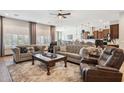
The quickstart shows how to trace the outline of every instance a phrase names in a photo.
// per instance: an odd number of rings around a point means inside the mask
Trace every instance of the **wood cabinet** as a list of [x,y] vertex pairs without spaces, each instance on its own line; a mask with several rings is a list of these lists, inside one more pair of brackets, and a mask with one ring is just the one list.
[[103,29],[103,31],[93,31],[94,39],[103,39],[107,38],[108,34],[110,33],[110,29]]
[[94,39],[98,39],[98,31],[93,31]]
[[108,38],[108,34],[110,33],[110,29],[103,29],[103,38]]
[[88,37],[89,32],[84,32],[83,35],[83,39],[87,39]]
[[95,39],[107,39],[108,37],[107,38],[108,34],[110,34],[110,38],[113,39],[118,39],[119,37],[119,24],[113,24],[115,25],[110,25],[110,29],[103,29],[103,31],[94,31],[93,34]]
[[98,31],[98,39],[103,39],[103,31]]
[[115,25],[110,25],[110,35],[111,39],[118,39],[119,37],[119,24],[113,24]]
[[103,39],[103,31],[95,31],[93,32],[94,38],[95,39]]

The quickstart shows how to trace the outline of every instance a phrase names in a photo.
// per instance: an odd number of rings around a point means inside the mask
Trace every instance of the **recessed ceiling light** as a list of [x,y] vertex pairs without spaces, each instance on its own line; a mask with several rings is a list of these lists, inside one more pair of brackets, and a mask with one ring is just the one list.
[[103,22],[102,18],[101,20],[100,18],[99,22]]
[[20,16],[18,14],[14,14],[14,16]]
[[51,23],[49,20],[48,23]]

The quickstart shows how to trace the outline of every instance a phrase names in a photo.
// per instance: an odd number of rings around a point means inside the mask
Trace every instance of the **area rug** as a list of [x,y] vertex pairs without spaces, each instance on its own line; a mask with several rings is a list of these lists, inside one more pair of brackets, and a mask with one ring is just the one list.
[[35,65],[32,65],[32,62],[30,61],[26,62],[20,63],[19,64],[15,64],[8,66],[8,69],[12,78],[13,81],[16,82],[78,82],[82,81],[80,73],[79,65],[74,64],[67,62],[67,68],[64,67],[64,62],[60,62],[56,63],[56,65],[50,69],[51,75],[48,76],[47,74],[47,70],[45,64],[42,63],[38,61],[35,61]]

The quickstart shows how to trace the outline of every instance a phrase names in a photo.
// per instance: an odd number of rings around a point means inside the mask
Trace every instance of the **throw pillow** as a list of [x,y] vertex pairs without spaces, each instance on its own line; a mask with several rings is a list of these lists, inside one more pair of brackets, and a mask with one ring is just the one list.
[[28,51],[29,50],[25,47],[20,47],[20,53],[27,53]]
[[89,54],[88,49],[83,47],[82,49],[81,47],[79,54],[82,58],[83,59],[89,57]]
[[34,51],[34,47],[27,47],[28,51],[28,53],[33,53]]
[[34,46],[34,50],[37,51],[41,50],[39,49],[38,46]]

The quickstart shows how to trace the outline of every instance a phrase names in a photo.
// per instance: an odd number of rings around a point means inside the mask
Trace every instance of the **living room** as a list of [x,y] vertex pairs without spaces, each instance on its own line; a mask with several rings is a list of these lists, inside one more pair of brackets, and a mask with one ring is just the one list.
[[[0,81],[3,82],[88,82],[97,82],[95,81],[102,82],[104,81],[109,82],[124,82],[123,72],[124,74],[123,53],[123,48],[124,44],[123,39],[123,35],[124,11],[120,10],[0,10],[0,68],[1,74]],[[91,71],[91,74],[86,70],[89,69],[88,71]],[[94,67],[90,65],[93,63]],[[103,64],[103,60],[105,63]]]

